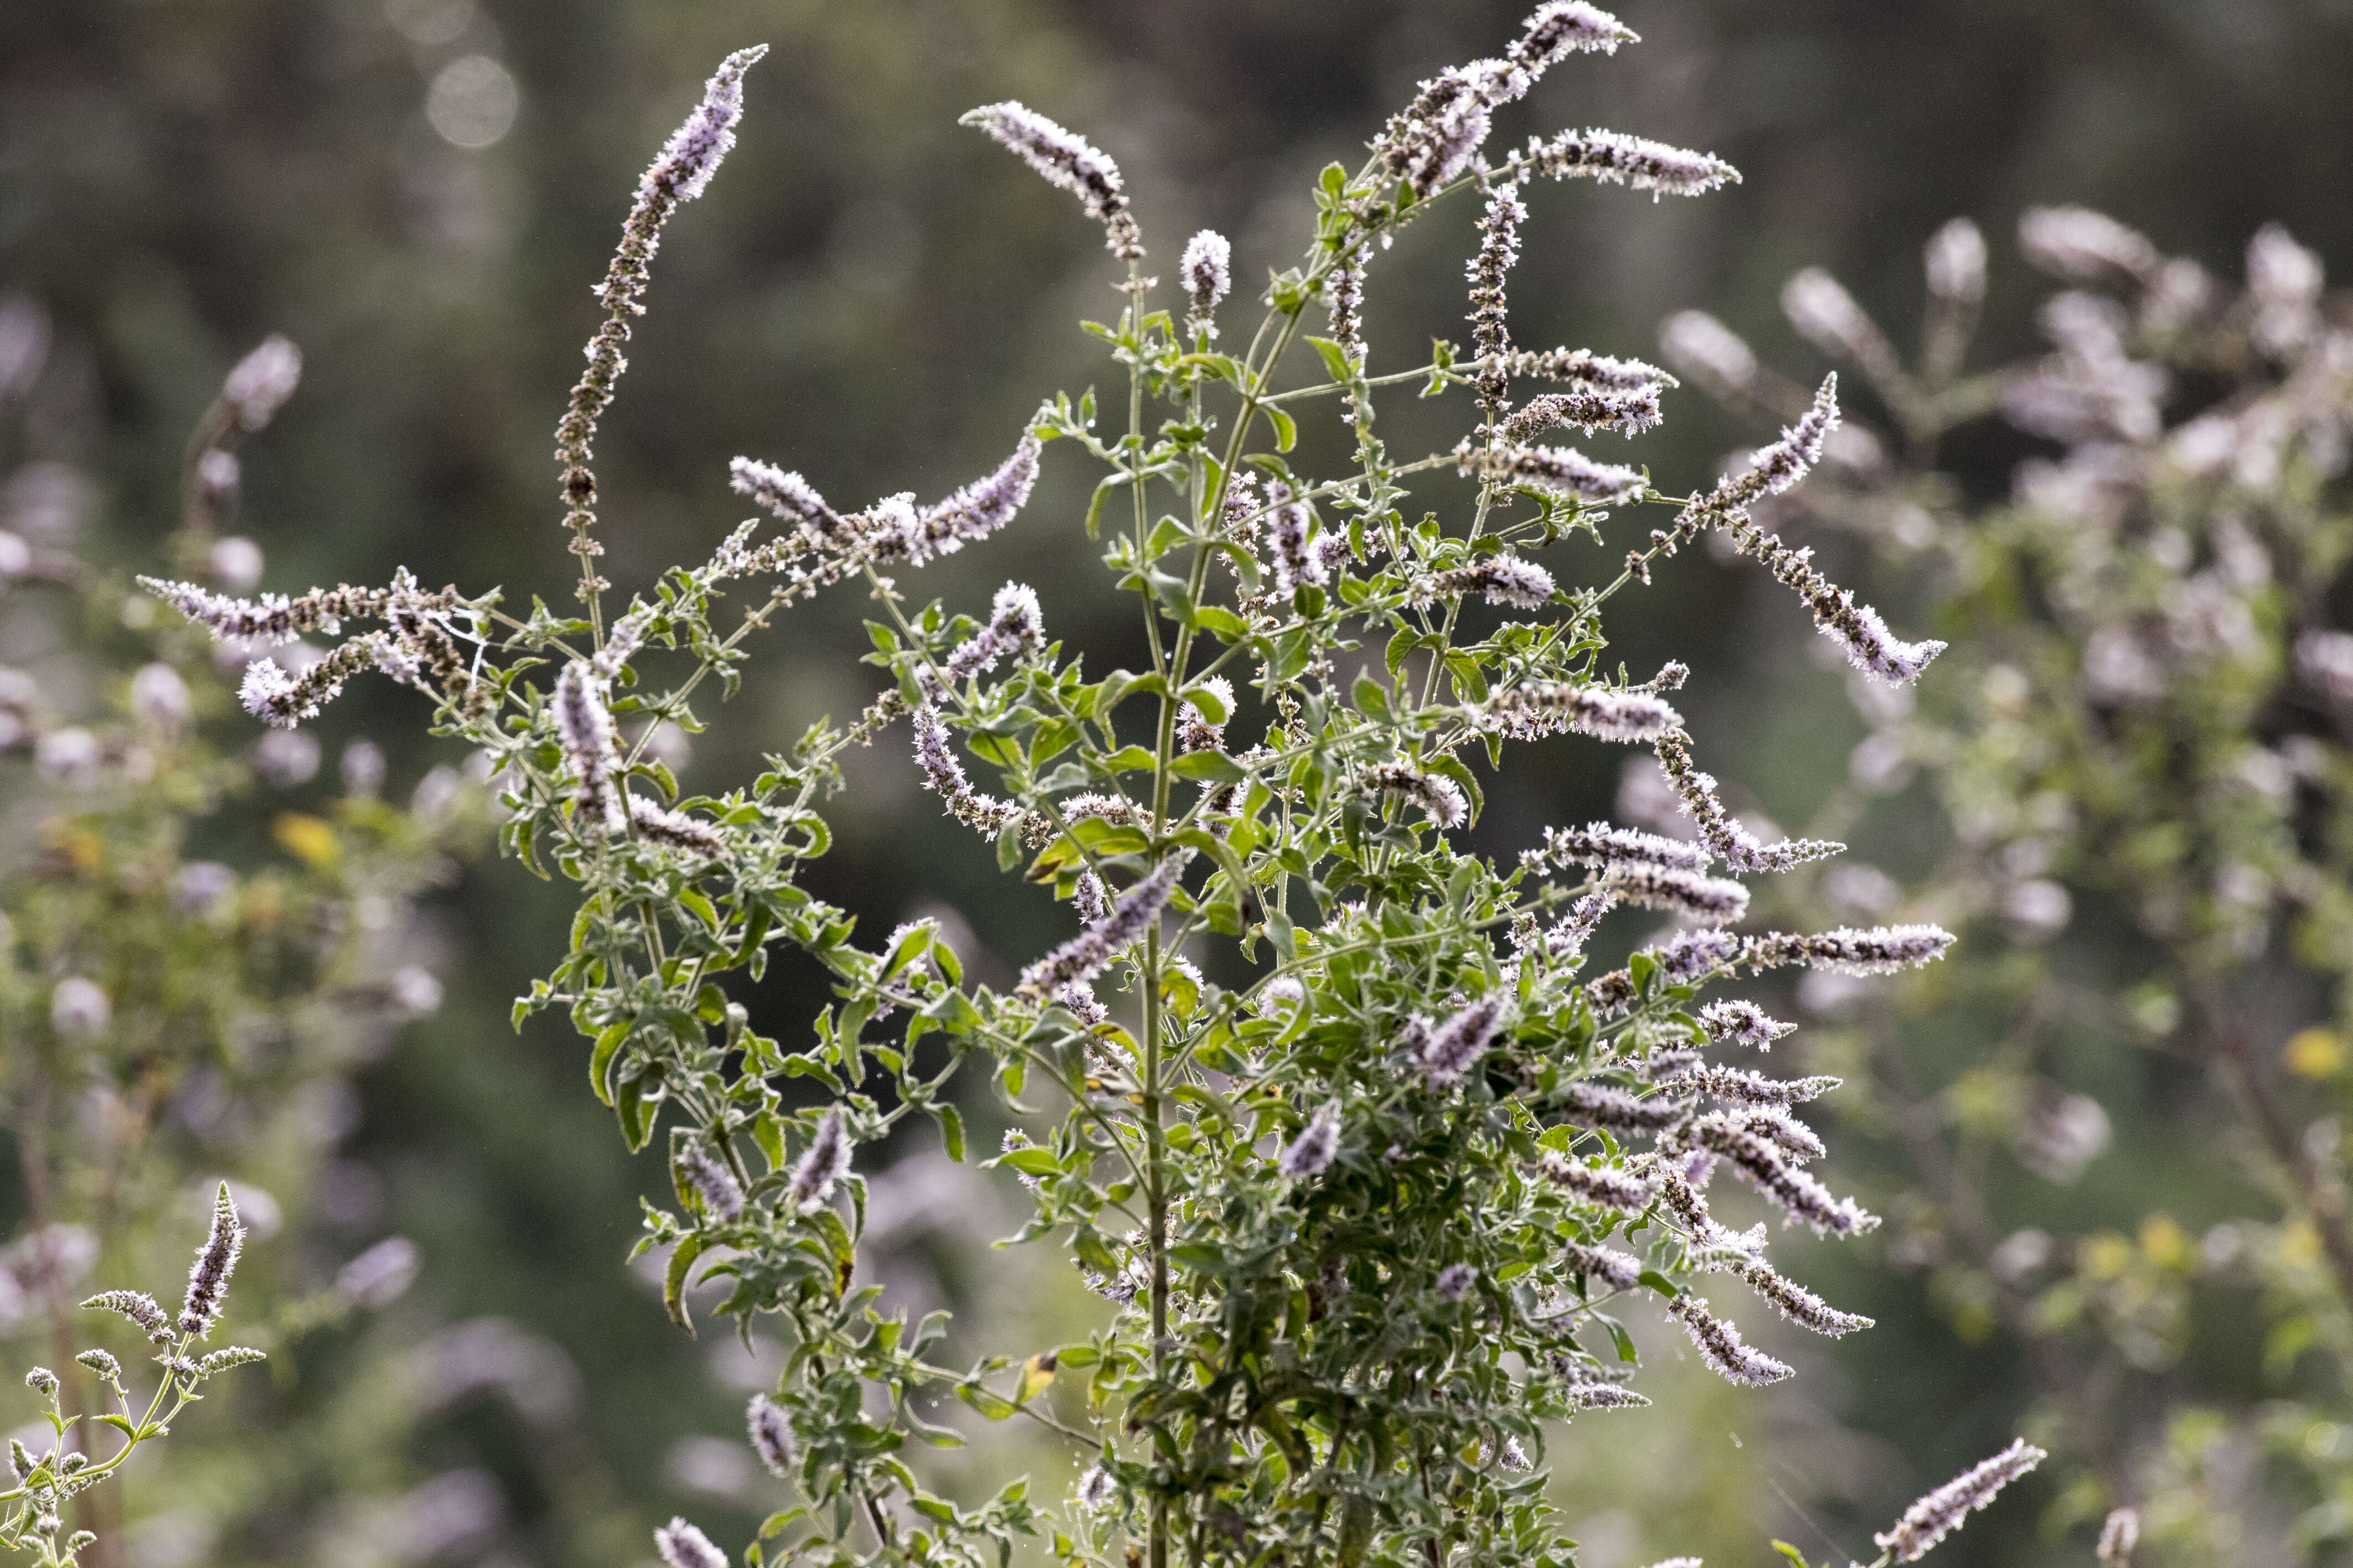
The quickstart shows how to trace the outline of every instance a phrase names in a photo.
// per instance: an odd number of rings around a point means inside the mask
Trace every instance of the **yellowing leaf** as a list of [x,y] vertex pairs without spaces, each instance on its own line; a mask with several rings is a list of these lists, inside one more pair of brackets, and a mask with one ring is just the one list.
[[304,814],[288,812],[280,814],[273,824],[273,836],[279,844],[295,854],[314,868],[323,870],[332,866],[339,855],[339,840],[332,826],[321,818]]
[[2188,1266],[2192,1255],[2190,1239],[2186,1232],[2168,1215],[2160,1213],[2149,1215],[2143,1220],[2139,1234],[2141,1251],[2151,1262],[2162,1268],[2179,1268]]
[[1050,1384],[1054,1378],[1058,1364],[1057,1358],[1050,1352],[1041,1352],[1028,1359],[1024,1363],[1016,1398],[1017,1404],[1025,1404]]
[[2290,1072],[2310,1079],[2324,1079],[2335,1076],[2344,1068],[2347,1054],[2346,1041],[2328,1027],[2316,1026],[2299,1031],[2285,1042],[2282,1050],[2284,1063]]
[[2087,1238],[2081,1244],[2080,1265],[2084,1272],[2095,1279],[2112,1279],[2121,1276],[2131,1264],[2135,1253],[2130,1239],[2114,1231],[2104,1231]]
[[61,818],[53,818],[43,825],[43,835],[49,847],[70,865],[76,872],[86,872],[95,868],[101,858],[102,844],[99,837],[87,828]]

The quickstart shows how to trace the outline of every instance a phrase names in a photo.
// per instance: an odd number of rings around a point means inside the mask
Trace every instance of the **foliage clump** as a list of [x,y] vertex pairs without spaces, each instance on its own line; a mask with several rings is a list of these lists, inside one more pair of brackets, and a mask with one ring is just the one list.
[[[515,1010],[566,1009],[628,1145],[667,1147],[676,1205],[648,1208],[642,1248],[666,1253],[666,1300],[683,1324],[691,1285],[725,1283],[719,1316],[780,1334],[787,1365],[746,1413],[754,1450],[803,1500],[769,1519],[749,1560],[1001,1563],[1017,1535],[1043,1535],[1063,1561],[1571,1562],[1544,1495],[1543,1422],[1642,1402],[1620,1310],[1654,1297],[1726,1378],[1761,1384],[1790,1370],[1741,1338],[1723,1274],[1803,1328],[1839,1334],[1862,1326],[1773,1268],[1766,1231],[1718,1220],[1711,1204],[1743,1187],[1782,1220],[1847,1237],[1877,1222],[1813,1173],[1823,1146],[1788,1107],[1817,1089],[1704,1058],[1770,1038],[1778,1026],[1701,994],[1737,976],[1794,966],[1878,974],[1936,959],[1951,939],[1932,926],[1738,932],[1746,873],[1787,871],[1839,846],[1764,839],[1725,808],[1671,698],[1689,673],[1678,662],[1641,681],[1607,664],[1604,610],[1688,541],[1721,530],[1792,584],[1860,667],[1906,682],[1933,657],[1756,530],[1753,507],[1802,479],[1839,423],[1834,382],[1743,470],[1693,496],[1662,495],[1641,469],[1538,441],[1555,426],[1646,430],[1672,378],[1640,362],[1515,341],[1506,299],[1530,183],[1580,176],[1694,195],[1736,176],[1717,159],[1606,132],[1570,132],[1489,162],[1492,115],[1573,54],[1612,51],[1633,35],[1583,0],[1552,0],[1500,58],[1442,72],[1377,136],[1363,166],[1324,171],[1305,257],[1270,279],[1253,331],[1223,321],[1231,247],[1207,233],[1185,247],[1183,318],[1155,307],[1143,232],[1114,164],[1082,138],[1017,103],[976,110],[971,121],[1082,204],[1126,268],[1116,321],[1090,326],[1127,381],[1108,432],[1093,394],[1046,402],[1000,468],[934,502],[901,493],[845,510],[776,464],[739,458],[733,482],[784,526],[751,522],[607,616],[595,537],[594,421],[612,395],[660,226],[704,187],[729,145],[754,49],[730,57],[640,185],[559,452],[583,613],[393,585],[252,605],[154,588],[216,629],[371,620],[304,672],[258,660],[244,694],[258,717],[291,726],[369,666],[429,694],[438,723],[497,769],[511,851],[582,888],[570,952]],[[940,1365],[941,1313],[911,1323],[859,1277],[862,1149],[923,1115],[958,1160],[971,1153],[949,1080],[977,1058],[1015,1111],[1060,1118],[993,1155],[1036,1199],[1022,1241],[1056,1240],[1107,1302],[1103,1328],[1078,1342]],[[797,878],[830,838],[821,811],[843,755],[904,715],[928,788],[1079,928],[1004,993],[973,983],[934,921],[912,921],[871,946]],[[747,638],[795,602],[856,578],[879,605],[869,658],[887,684],[855,725],[819,724],[744,787],[685,795],[645,739],[656,722],[694,729],[701,689],[735,689]],[[1081,526],[1139,613],[1134,666],[1091,675],[1053,639],[1051,598],[1009,584],[983,618],[912,598],[891,573],[985,543],[1020,515],[1057,445],[1103,470]],[[1582,858],[1546,847],[1498,860],[1467,838],[1506,749],[1567,735],[1566,746],[1649,746],[1676,780],[1695,841],[1593,829]],[[1466,188],[1482,199],[1468,351],[1377,369],[1363,333],[1363,292],[1394,232]],[[944,1390],[991,1419],[1028,1416],[1092,1457],[1072,1499],[1047,1506],[1018,1482],[976,1508],[929,1493],[901,1453],[963,1438],[925,1414]],[[823,968],[839,997],[797,1043],[760,1036],[724,979],[759,980],[778,951]],[[1379,433],[1379,399],[1404,385],[1476,403],[1460,446],[1402,459]],[[1615,968],[1588,963],[1602,920],[1622,905],[1674,917]],[[1332,412],[1354,453],[1340,473],[1303,472],[1299,422]],[[673,1568],[726,1560],[695,1524],[673,1520],[656,1538]],[[1630,509],[1661,502],[1675,519],[1619,559],[1602,550]],[[1527,381],[1563,389],[1514,406]]]

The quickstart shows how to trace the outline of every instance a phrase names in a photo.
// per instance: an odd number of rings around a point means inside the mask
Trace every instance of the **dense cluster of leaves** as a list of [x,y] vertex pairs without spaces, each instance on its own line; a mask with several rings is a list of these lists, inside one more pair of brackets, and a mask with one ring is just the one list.
[[[1004,468],[925,509],[901,495],[842,514],[797,476],[739,459],[735,483],[789,525],[757,545],[754,523],[608,616],[594,563],[592,445],[660,226],[725,153],[754,50],[731,57],[641,185],[561,447],[585,614],[393,586],[242,604],[166,584],[167,597],[216,629],[340,630],[343,618],[381,618],[301,677],[257,662],[245,688],[255,712],[290,725],[371,662],[437,697],[438,728],[480,752],[502,788],[508,848],[583,889],[568,954],[515,1010],[566,1009],[631,1148],[666,1142],[677,1203],[645,1215],[681,1322],[695,1285],[723,1284],[719,1316],[783,1338],[787,1364],[747,1413],[754,1448],[804,1500],[769,1518],[746,1561],[1003,1563],[1017,1535],[1043,1535],[1062,1561],[1571,1562],[1544,1493],[1543,1422],[1638,1402],[1621,1302],[1661,1300],[1713,1366],[1743,1384],[1787,1376],[1694,1291],[1703,1276],[1730,1274],[1796,1323],[1830,1334],[1862,1327],[1772,1269],[1765,1233],[1715,1221],[1706,1194],[1720,1168],[1816,1231],[1852,1235],[1874,1222],[1805,1169],[1821,1144],[1786,1108],[1831,1087],[1704,1062],[1705,1048],[1762,1046],[1779,1029],[1749,1005],[1698,998],[1736,973],[1798,964],[1872,974],[1933,959],[1949,939],[1929,927],[1735,934],[1747,889],[1704,869],[1777,870],[1837,852],[1829,843],[1763,843],[1726,815],[1671,705],[1682,665],[1639,684],[1607,665],[1602,611],[1659,557],[1715,527],[1766,552],[1746,510],[1803,477],[1837,419],[1831,387],[1744,474],[1699,497],[1662,497],[1639,472],[1529,441],[1556,424],[1637,431],[1653,422],[1663,373],[1582,351],[1516,349],[1504,302],[1525,183],[1577,174],[1692,195],[1730,176],[1715,160],[1606,132],[1571,133],[1492,166],[1478,156],[1490,112],[1571,51],[1611,49],[1632,35],[1579,0],[1554,0],[1507,52],[1428,82],[1358,171],[1325,170],[1305,260],[1273,278],[1241,353],[1217,352],[1228,248],[1206,233],[1185,251],[1186,314],[1152,309],[1136,224],[1108,158],[1018,104],[976,110],[974,121],[1082,201],[1129,267],[1118,321],[1092,328],[1128,378],[1124,427],[1101,435],[1093,395],[1047,404]],[[856,1152],[918,1115],[968,1157],[948,1080],[973,1057],[1030,1125],[993,1158],[1036,1196],[1026,1241],[1059,1240],[1111,1306],[1085,1340],[952,1368],[932,1360],[944,1321],[910,1321],[859,1275],[864,1195]],[[796,878],[829,840],[820,812],[840,755],[910,715],[918,766],[950,814],[992,836],[1000,867],[1078,909],[1083,929],[1004,992],[970,982],[935,922],[915,921],[872,946]],[[696,693],[735,689],[745,640],[799,598],[856,577],[881,605],[871,657],[891,683],[855,726],[818,725],[747,788],[685,797],[651,747],[659,725],[697,730]],[[1137,666],[1092,677],[1045,636],[1053,605],[1013,584],[984,620],[911,600],[883,570],[982,542],[1026,501],[1041,452],[1076,447],[1107,468],[1083,527],[1140,611]],[[1462,837],[1508,745],[1574,732],[1562,745],[1652,744],[1679,778],[1698,842],[1594,826],[1500,862]],[[1375,375],[1360,331],[1365,273],[1397,228],[1465,185],[1485,195],[1470,353]],[[1048,1510],[1018,1482],[975,1507],[928,1492],[902,1452],[963,1438],[926,1415],[947,1391],[989,1419],[1034,1418],[1093,1456],[1073,1498]],[[1376,397],[1395,384],[1478,394],[1477,426],[1456,450],[1398,461],[1376,431]],[[727,978],[758,981],[779,949],[824,970],[839,995],[799,1047],[755,1032]],[[1613,971],[1585,973],[1594,928],[1620,903],[1685,917]],[[1293,470],[1301,416],[1334,406],[1354,438],[1354,469],[1323,479]],[[1993,1479],[1881,1539],[1913,1557],[2034,1457],[2021,1449]],[[1819,577],[1787,574],[1859,660],[1885,628]],[[1677,506],[1677,522],[1624,558],[1593,554],[1622,506]],[[1478,483],[1416,520],[1406,480],[1451,468]],[[673,1565],[714,1568],[725,1556],[683,1520],[657,1536]],[[1564,593],[1531,552],[1553,547],[1595,583]],[[761,576],[774,584],[725,629],[724,596]],[[1514,378],[1570,388],[1514,413]],[[994,773],[1001,798],[972,784],[956,745]]]

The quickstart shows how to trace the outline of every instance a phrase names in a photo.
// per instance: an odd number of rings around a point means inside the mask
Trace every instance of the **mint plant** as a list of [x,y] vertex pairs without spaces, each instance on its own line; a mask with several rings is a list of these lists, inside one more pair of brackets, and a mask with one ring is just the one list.
[[[266,1360],[265,1352],[240,1345],[197,1352],[218,1322],[246,1233],[226,1183],[217,1191],[207,1237],[195,1254],[183,1306],[174,1315],[149,1294],[122,1289],[100,1292],[81,1306],[119,1314],[150,1341],[162,1373],[142,1407],[125,1383],[126,1372],[116,1356],[100,1347],[83,1350],[74,1358],[99,1384],[98,1409],[69,1416],[59,1375],[38,1365],[26,1373],[26,1384],[41,1401],[52,1437],[38,1453],[16,1436],[8,1440],[12,1484],[0,1494],[0,1546],[33,1552],[42,1568],[70,1568],[98,1540],[90,1530],[66,1531],[65,1507],[107,1480],[143,1443],[169,1435],[169,1424],[200,1395],[195,1390],[217,1373]],[[102,1458],[69,1440],[69,1427],[111,1427],[120,1441]]]
[[[0,1110],[17,1197],[0,1258],[0,1347],[55,1367],[51,1407],[89,1410],[110,1396],[95,1367],[74,1360],[88,1279],[144,1275],[178,1249],[183,1217],[228,1176],[262,1236],[283,1229],[239,1285],[251,1340],[279,1353],[400,1293],[416,1249],[396,1237],[358,1254],[335,1282],[302,1280],[295,1240],[321,1240],[323,1180],[346,1127],[322,1111],[349,1095],[348,1079],[405,1022],[437,1006],[441,986],[419,957],[414,902],[484,835],[482,785],[450,768],[427,773],[407,806],[387,798],[383,751],[358,741],[342,757],[342,789],[319,800],[322,749],[313,735],[268,732],[258,747],[224,675],[245,662],[163,612],[82,535],[97,487],[67,459],[81,433],[56,416],[49,314],[30,299],[0,300],[0,447],[11,505],[0,535],[0,610],[12,626],[10,664],[0,667],[0,807],[24,832],[0,872]],[[179,521],[162,546],[183,568],[221,586],[250,587],[264,569],[260,547],[234,531],[244,445],[267,429],[299,383],[300,355],[284,338],[270,338],[229,371],[186,451]],[[63,1527],[97,1532],[81,1568],[121,1568],[125,1513],[167,1513],[185,1497],[180,1479],[241,1437],[209,1421],[174,1445],[180,1466],[134,1489],[72,1487]],[[227,1533],[258,1516],[284,1531],[286,1479],[247,1469],[235,1489],[207,1488],[197,1517]],[[101,1433],[86,1415],[67,1436],[68,1453],[90,1454]],[[332,1489],[311,1477],[304,1500],[324,1511]]]
[[[1091,326],[1126,383],[1108,430],[1092,393],[1045,402],[1002,466],[938,501],[901,493],[847,510],[777,464],[738,458],[733,487],[771,515],[608,610],[593,451],[661,230],[729,151],[756,48],[730,57],[640,184],[557,446],[580,613],[414,583],[243,600],[160,580],[154,592],[224,637],[343,637],[306,670],[254,662],[244,696],[258,717],[292,726],[370,668],[426,691],[439,731],[480,751],[501,781],[511,852],[581,887],[570,951],[514,1011],[566,1010],[629,1146],[668,1150],[676,1201],[644,1218],[681,1324],[691,1285],[724,1283],[719,1316],[784,1338],[788,1364],[746,1412],[749,1440],[786,1491],[745,1562],[1001,1563],[1022,1535],[1067,1562],[1571,1562],[1545,1497],[1544,1422],[1641,1403],[1621,1310],[1654,1298],[1716,1371],[1742,1384],[1788,1377],[1700,1288],[1728,1274],[1798,1325],[1830,1335],[1865,1327],[1774,1268],[1763,1224],[1738,1230],[1711,1207],[1719,1172],[1788,1222],[1846,1237],[1876,1222],[1811,1173],[1822,1144],[1790,1109],[1832,1087],[1706,1058],[1763,1048],[1783,1027],[1716,984],[1792,964],[1879,974],[1937,958],[1951,939],[1932,926],[1736,933],[1754,874],[1835,855],[1830,842],[1763,841],[1725,807],[1674,706],[1681,663],[1639,680],[1608,665],[1604,611],[1690,540],[1723,529],[1798,590],[1856,662],[1882,679],[1912,680],[1941,645],[1911,645],[1747,521],[1754,504],[1800,481],[1838,422],[1834,383],[1745,469],[1690,496],[1662,495],[1641,470],[1538,439],[1558,426],[1632,435],[1655,425],[1668,375],[1639,362],[1514,341],[1506,298],[1529,186],[1578,176],[1693,196],[1736,177],[1715,158],[1608,132],[1569,132],[1488,160],[1492,116],[1573,54],[1612,52],[1634,35],[1582,0],[1551,0],[1498,58],[1440,72],[1375,139],[1362,166],[1324,170],[1303,259],[1270,279],[1254,328],[1230,320],[1231,247],[1206,231],[1182,249],[1180,311],[1156,307],[1144,231],[1115,164],[1082,137],[1010,101],[965,118],[1081,203],[1123,268],[1116,320]],[[860,1279],[860,1152],[919,1115],[970,1157],[951,1081],[976,1058],[1016,1113],[1056,1120],[989,1157],[1035,1196],[1022,1241],[1059,1243],[1107,1305],[1086,1340],[942,1365],[943,1314],[911,1322]],[[905,717],[924,784],[1010,875],[1071,907],[1074,931],[1003,993],[972,983],[934,922],[914,921],[870,944],[796,879],[829,841],[821,810],[845,753]],[[846,729],[820,722],[744,786],[692,796],[621,722],[699,727],[698,695],[737,689],[751,636],[815,593],[855,580],[871,596],[880,696]],[[1052,603],[1009,583],[980,616],[915,598],[900,577],[1010,526],[1057,446],[1103,470],[1081,527],[1138,611],[1132,666],[1092,675],[1051,638]],[[1674,777],[1696,838],[1571,826],[1499,861],[1463,838],[1507,750],[1567,735],[1568,748],[1651,747]],[[1364,337],[1363,292],[1395,232],[1467,188],[1482,202],[1467,347],[1377,366]],[[976,1507],[929,1493],[902,1453],[964,1438],[925,1414],[947,1392],[988,1418],[1039,1422],[1092,1458],[1071,1498],[1052,1502],[1017,1482]],[[822,969],[838,996],[800,1041],[763,1037],[727,985],[758,982],[776,953]],[[1402,390],[1472,396],[1471,429],[1454,448],[1401,458],[1379,433],[1379,401]],[[1615,968],[1588,963],[1602,921],[1620,907],[1670,917]],[[1354,450],[1345,472],[1301,471],[1300,421],[1335,418]],[[728,1556],[681,1519],[657,1535],[673,1568],[717,1568]],[[1908,1562],[1973,1501],[1882,1542]],[[1662,503],[1673,520],[1622,554],[1627,509]]]
[[[1781,302],[1799,335],[1870,382],[1882,416],[1852,426],[1819,482],[1786,499],[1779,525],[1830,542],[1858,538],[1942,620],[1971,628],[1965,664],[1915,706],[1857,690],[1870,727],[1822,823],[1841,832],[1890,795],[1931,804],[1941,830],[1895,908],[1962,931],[1968,954],[1933,986],[1892,986],[1855,1014],[1853,1056],[1871,1068],[1852,1098],[1900,1137],[1931,1298],[1967,1339],[2000,1331],[2020,1347],[2066,1483],[2063,1518],[2145,1537],[2172,1563],[2323,1562],[2345,1539],[2343,1420],[2353,1253],[2341,1173],[2353,909],[2348,902],[2353,639],[2342,627],[2353,425],[2353,329],[2319,258],[2274,224],[2256,230],[2234,282],[2096,211],[2036,206],[2020,217],[2023,258],[2057,284],[2033,312],[2048,351],[2013,363],[1973,363],[1989,247],[1969,219],[1952,221],[1925,248],[1927,313],[1910,353],[1827,271],[1792,277]],[[2173,1213],[2126,1209],[2112,1229],[2049,1197],[2128,1152],[2171,1165],[2199,1160],[2211,1206],[2197,1236]],[[1803,396],[1719,321],[1686,311],[1662,332],[1669,360],[1732,406],[1758,413]],[[1998,499],[1974,501],[1952,458],[1957,435],[1997,420],[2039,444]],[[2118,1138],[2086,1069],[2107,1082],[2189,1080],[2205,1092],[2150,1094],[2143,1136]],[[2196,1354],[2193,1323],[2226,1312],[2262,1347],[2261,1366],[2242,1372]],[[1938,1038],[1933,1067],[1904,1047],[1917,1021],[1963,1011],[1994,1021],[1980,1049]],[[2204,1479],[2227,1443],[2266,1459],[2229,1484]],[[2079,908],[2108,915],[2091,942],[2067,935]]]

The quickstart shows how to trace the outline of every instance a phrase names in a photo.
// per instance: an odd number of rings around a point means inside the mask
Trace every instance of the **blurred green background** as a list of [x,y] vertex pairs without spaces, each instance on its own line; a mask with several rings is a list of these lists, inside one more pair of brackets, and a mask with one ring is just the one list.
[[[0,8],[0,283],[55,312],[59,363],[104,443],[79,455],[106,494],[100,559],[147,570],[169,521],[185,434],[237,355],[272,331],[304,347],[302,391],[248,457],[243,525],[268,551],[271,589],[389,574],[568,595],[551,438],[633,180],[723,53],[765,40],[740,150],[666,237],[629,373],[600,442],[607,572],[625,592],[713,544],[743,515],[723,478],[738,452],[797,467],[845,505],[905,488],[933,497],[997,461],[1040,397],[1105,375],[1076,318],[1113,312],[1111,264],[1071,205],[955,120],[970,105],[1015,96],[1093,137],[1122,163],[1163,276],[1195,226],[1229,233],[1244,283],[1295,257],[1314,170],[1345,160],[1430,70],[1495,48],[1525,5],[1266,0],[15,0]],[[2353,4],[2330,0],[1692,0],[1620,6],[1641,47],[1559,68],[1499,129],[1498,143],[1568,123],[1604,125],[1721,153],[1746,183],[1705,200],[1657,205],[1617,189],[1540,189],[1513,293],[1517,335],[1653,358],[1658,319],[1686,305],[1715,311],[1782,364],[1809,364],[1772,303],[1790,271],[1824,264],[1892,323],[1917,316],[1919,242],[1947,216],[1972,215],[1994,240],[1993,347],[2021,345],[2026,285],[2006,239],[2024,205],[2085,201],[2232,277],[2247,234],[2276,219],[2344,273],[2353,258],[2344,156],[2353,139]],[[491,1318],[520,1326],[500,1365],[546,1397],[470,1405],[370,1469],[413,1478],[477,1468],[500,1479],[505,1523],[416,1552],[452,1562],[631,1563],[649,1523],[683,1508],[728,1541],[774,1504],[739,1441],[744,1357],[680,1337],[621,1263],[653,1165],[633,1166],[581,1080],[582,1047],[553,1018],[511,1036],[505,1005],[557,952],[570,906],[512,863],[483,863],[438,910],[452,959],[445,1008],[368,1073],[346,1160],[350,1248],[397,1231],[423,1247],[424,1282],[384,1331],[417,1341]],[[1589,1419],[1555,1458],[1592,1568],[1628,1568],[1676,1550],[1762,1563],[1766,1534],[1861,1556],[1871,1522],[2007,1437],[2031,1390],[1999,1340],[1961,1357],[1910,1279],[1869,1246],[1803,1262],[1826,1295],[1881,1318],[1877,1332],[1806,1355],[1797,1382],[1766,1394],[1731,1391],[1666,1352],[1656,1409]],[[1692,555],[1618,632],[1630,666],[1681,655],[1696,667],[1686,706],[1725,772],[1795,822],[1831,786],[1860,729],[1775,585]],[[858,758],[817,884],[875,927],[942,905],[965,921],[982,979],[1001,979],[1050,938],[1051,913],[997,878],[987,849],[927,806],[895,735]],[[978,1245],[1013,1222],[915,1133],[877,1195],[892,1289],[972,1311],[998,1343],[1065,1332],[1088,1305],[1028,1290],[1025,1261]],[[688,783],[718,788],[824,711],[847,719],[871,694],[854,595],[797,612],[765,645],[726,725],[695,743]],[[1129,620],[1071,544],[1082,481],[1050,458],[1039,501],[1003,542],[934,568],[922,588],[973,608],[1008,574],[1047,586],[1052,631],[1118,662]],[[1461,324],[1466,208],[1415,227],[1376,274],[1369,313],[1377,370]],[[1589,774],[1506,773],[1486,827],[1502,843],[1609,806],[1613,758]],[[1694,482],[1746,435],[1687,392],[1640,452],[1666,483]],[[422,704],[380,681],[357,687],[322,727],[387,741],[397,790],[438,758],[412,744]],[[2118,1110],[2117,1150],[2079,1200],[2135,1218],[2166,1150]],[[1971,1527],[1941,1563],[2050,1562],[2024,1507]],[[787,964],[761,995],[763,1026],[788,1037],[816,998]],[[980,1447],[976,1470],[1060,1460]],[[1998,491],[2014,452],[1987,451],[1979,479]]]

